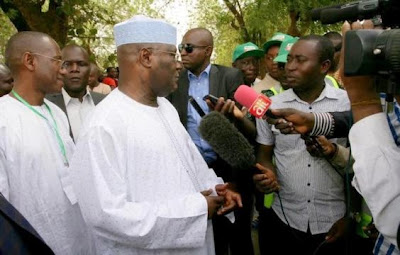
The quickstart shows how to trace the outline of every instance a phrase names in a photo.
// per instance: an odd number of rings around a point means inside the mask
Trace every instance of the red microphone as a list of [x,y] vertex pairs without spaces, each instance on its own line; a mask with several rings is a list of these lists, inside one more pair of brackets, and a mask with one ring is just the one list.
[[274,116],[269,109],[269,108],[271,104],[271,100],[266,96],[262,94],[258,94],[255,90],[250,87],[246,85],[240,85],[236,91],[234,95],[235,100],[247,108],[248,108],[249,113],[257,118],[262,118],[265,114],[269,117],[274,118]]

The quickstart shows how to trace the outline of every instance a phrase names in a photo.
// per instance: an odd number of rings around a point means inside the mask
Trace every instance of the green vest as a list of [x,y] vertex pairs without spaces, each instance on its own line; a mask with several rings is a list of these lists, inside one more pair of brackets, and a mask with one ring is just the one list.
[[283,90],[282,86],[278,92],[275,88],[276,87],[271,87],[271,88],[266,90],[262,90],[261,93],[269,97],[271,97],[279,94],[284,91]]
[[324,80],[325,80],[326,83],[331,86],[335,88],[340,88],[340,87],[336,79],[333,77],[329,75],[326,75]]
[[[283,92],[284,91],[282,87],[281,87],[278,92],[275,88],[276,87],[271,87],[270,89],[261,91],[261,93],[269,97],[277,95]],[[272,205],[274,201],[274,193],[264,194],[264,206],[267,208],[271,208]],[[273,162],[274,164],[276,163],[274,162]]]

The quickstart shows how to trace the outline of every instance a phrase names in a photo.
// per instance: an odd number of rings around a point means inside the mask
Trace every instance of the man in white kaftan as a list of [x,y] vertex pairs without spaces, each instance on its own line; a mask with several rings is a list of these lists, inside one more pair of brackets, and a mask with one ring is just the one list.
[[[15,85],[13,91],[0,99],[0,191],[11,204],[19,210],[56,254],[91,254],[87,227],[82,217],[72,185],[70,174],[66,165],[73,152],[74,145],[69,135],[69,128],[66,116],[59,108],[52,103],[44,99],[45,92],[54,92],[61,89],[60,83],[57,79],[63,74],[60,70],[60,63],[56,61],[54,56],[61,58],[58,45],[46,34],[35,32],[23,32],[13,36],[9,41],[6,51],[6,57],[15,78]],[[65,158],[60,146],[60,141],[64,146]],[[28,39],[36,43],[26,43]],[[29,64],[28,59],[35,58]],[[18,61],[26,61],[21,65]],[[57,138],[56,130],[61,138]],[[43,56],[54,57],[52,59]]]
[[85,219],[88,219],[96,237],[96,246],[100,254],[111,254],[117,249],[123,254],[214,254],[213,238],[211,226],[211,220],[207,221],[207,203],[199,191],[210,189],[218,183],[222,183],[204,161],[180,122],[175,108],[164,98],[158,98],[159,107],[155,108],[138,103],[116,89],[97,108],[84,132],[71,166],[74,171],[76,186]]
[[[229,198],[218,190],[223,182],[205,162],[183,126],[174,107],[164,97],[176,87],[180,63],[175,60],[176,28],[162,21],[139,16],[122,25],[132,36],[126,35],[130,41],[120,44],[116,25],[115,31],[120,69],[120,86],[113,91],[98,105],[84,128],[71,164],[74,187],[85,219],[94,234],[97,254],[149,254],[200,255],[215,254],[211,220],[209,220],[222,204],[225,196],[225,207]],[[210,189],[218,196],[207,196],[200,192]],[[145,44],[138,43],[134,40],[145,40]],[[141,37],[135,35],[138,30],[142,32]],[[226,194],[235,193],[226,189]]]

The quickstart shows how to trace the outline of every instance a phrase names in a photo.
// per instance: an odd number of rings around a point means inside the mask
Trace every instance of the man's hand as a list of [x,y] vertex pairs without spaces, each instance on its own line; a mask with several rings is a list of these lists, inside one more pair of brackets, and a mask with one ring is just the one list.
[[364,227],[363,228],[364,233],[370,238],[375,239],[377,239],[379,234],[379,232],[376,228],[376,226],[372,223],[370,223],[370,224]]
[[224,203],[224,197],[222,196],[211,196],[212,192],[212,190],[210,189],[208,190],[202,191],[201,194],[204,195],[207,201],[208,209],[208,219],[211,219]]
[[256,187],[260,192],[265,193],[269,193],[274,192],[279,190],[280,188],[276,175],[273,171],[257,163],[256,166],[261,172],[261,174],[256,174],[253,176],[253,180],[255,183]]
[[352,105],[352,109],[354,122],[356,122],[366,117],[383,111],[379,101],[379,96],[376,91],[373,76],[354,76],[352,77],[344,76],[344,67],[345,45],[345,35],[349,30],[366,29],[373,29],[374,26],[371,20],[366,20],[362,23],[357,21],[351,24],[351,25],[347,22],[344,23],[342,27],[343,43],[340,60],[339,62],[340,74],[343,84],[347,92],[349,98]]
[[237,207],[241,208],[243,206],[240,194],[236,192],[231,189],[229,183],[224,183],[226,184],[219,184],[215,186],[215,189],[218,195],[224,197],[224,202],[222,206],[218,209],[217,214],[219,215],[223,215],[230,212]]
[[348,232],[350,228],[351,222],[351,220],[347,218],[344,217],[335,222],[328,232],[328,233],[325,238],[326,242],[328,243],[332,243],[345,236]]
[[337,147],[332,143],[324,136],[318,136],[318,137],[311,139],[305,139],[306,148],[307,150],[310,154],[311,155],[315,157],[332,158],[335,153],[336,153]]
[[273,114],[278,118],[276,119],[267,118],[267,121],[271,124],[275,125],[275,126],[281,133],[286,134],[306,134],[312,131],[314,125],[315,119],[314,114],[310,113],[303,112],[295,109],[289,108],[282,109],[275,109],[271,110]]
[[217,111],[223,114],[228,118],[232,120],[232,119],[236,119],[237,121],[241,121],[243,120],[245,116],[245,112],[240,110],[235,104],[235,101],[234,101],[230,99],[225,100],[223,97],[220,97],[215,105],[208,99],[206,100],[207,104],[211,110]]
[[241,111],[236,105],[235,101],[229,99],[225,101],[223,97],[220,97],[215,105],[207,98],[206,101],[211,111],[212,110],[217,111],[223,114],[238,128],[240,132],[244,134],[247,139],[251,140],[255,139],[256,135],[256,128],[254,124],[250,120],[245,117],[247,113],[247,109],[243,106]]

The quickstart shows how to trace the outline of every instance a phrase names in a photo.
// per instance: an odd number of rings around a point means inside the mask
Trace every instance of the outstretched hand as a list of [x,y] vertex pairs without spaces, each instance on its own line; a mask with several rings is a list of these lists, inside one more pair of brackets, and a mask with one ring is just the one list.
[[265,193],[269,193],[277,191],[279,191],[280,187],[275,173],[272,170],[265,167],[258,163],[257,162],[256,167],[256,168],[261,171],[261,174],[256,174],[253,176],[253,180],[255,183],[256,187],[260,192]]
[[225,100],[223,97],[219,97],[217,103],[213,104],[209,99],[205,99],[207,104],[211,110],[217,111],[223,114],[228,118],[230,119],[243,120],[244,117],[246,112],[239,109],[236,105],[235,101],[234,101],[230,99]]
[[281,133],[286,134],[306,134],[311,132],[314,126],[315,118],[312,113],[303,112],[292,108],[284,108],[282,109],[275,109],[271,110],[272,114],[276,116],[276,119],[271,118],[267,118],[268,123],[274,125]]
[[226,184],[219,184],[215,186],[215,189],[218,195],[224,197],[224,202],[222,206],[218,209],[217,214],[219,215],[223,215],[230,212],[236,208],[239,207],[239,208],[243,207],[243,206],[240,194],[236,192],[231,189],[229,183],[224,183]]

